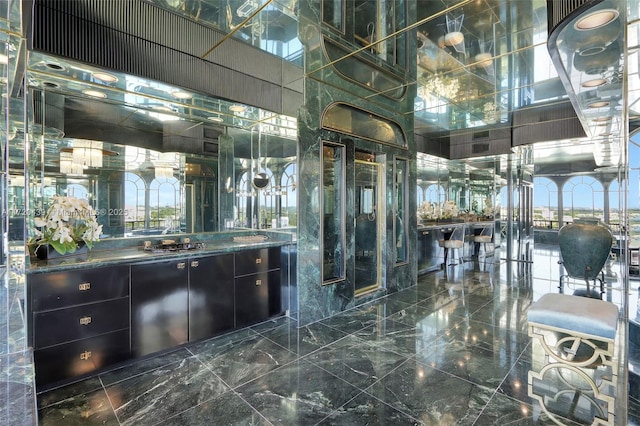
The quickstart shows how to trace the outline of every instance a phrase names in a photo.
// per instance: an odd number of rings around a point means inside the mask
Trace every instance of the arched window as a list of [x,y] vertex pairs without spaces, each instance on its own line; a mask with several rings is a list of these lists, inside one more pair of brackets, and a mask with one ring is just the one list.
[[436,204],[440,204],[445,201],[445,190],[441,185],[437,184],[430,184],[426,189],[426,193],[425,200],[432,203]]
[[556,183],[545,177],[534,177],[534,213],[534,227],[551,229],[555,229],[559,228],[558,217],[558,188]]
[[604,221],[604,194],[602,184],[592,177],[588,176],[575,176],[568,180],[563,187],[564,217],[564,222],[569,222],[577,218],[584,216],[596,217]]
[[150,193],[149,201],[151,225],[152,229],[156,227],[164,233],[173,233],[182,230],[180,206],[184,203],[181,203],[180,182],[174,177],[168,178],[156,178],[152,180],[149,187]]
[[126,229],[132,230],[144,228],[145,220],[145,195],[146,185],[143,179],[133,172],[124,172],[124,200],[125,210],[124,208]]

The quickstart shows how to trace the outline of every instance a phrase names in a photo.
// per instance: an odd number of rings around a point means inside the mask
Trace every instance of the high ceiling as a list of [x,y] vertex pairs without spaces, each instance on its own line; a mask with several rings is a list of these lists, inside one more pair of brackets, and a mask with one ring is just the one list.
[[[512,113],[521,108],[564,101],[567,95],[547,52],[548,37],[546,0],[511,2],[492,0],[416,0],[416,24],[396,29],[396,33],[417,31],[416,40],[418,47],[416,82],[418,96],[413,109],[405,114],[415,114],[416,134],[441,130],[472,130],[489,126],[509,126]],[[259,123],[268,123],[275,132],[285,136],[295,137],[295,120],[247,105],[237,108],[229,101],[211,98],[198,93],[184,94],[182,89],[128,75],[112,73],[116,82],[103,80],[95,75],[101,70],[85,65],[33,53],[29,58],[29,86],[82,99],[93,99],[96,93],[86,92],[89,87],[102,93],[106,100],[128,106],[132,115],[150,112],[200,123],[212,123],[248,129]],[[245,41],[302,66],[302,46],[297,37],[297,0],[199,0],[195,1],[151,0],[152,2],[203,24],[231,32],[229,36]],[[631,118],[640,117],[638,70],[638,47],[637,0],[628,2],[633,13],[629,16],[628,39],[630,72],[628,91]],[[538,162],[563,163],[574,161],[576,157],[566,156],[566,146],[585,142],[572,140],[555,141],[558,151],[545,149],[549,156],[537,158]],[[225,43],[226,39],[202,52],[202,58],[211,55]],[[462,33],[463,42],[454,45],[449,33]]]

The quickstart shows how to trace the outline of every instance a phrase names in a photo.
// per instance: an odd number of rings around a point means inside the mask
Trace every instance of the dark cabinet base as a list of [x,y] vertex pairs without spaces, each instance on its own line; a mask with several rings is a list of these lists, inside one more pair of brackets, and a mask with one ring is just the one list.
[[274,300],[273,293],[279,290],[280,274],[280,270],[265,272],[236,278],[235,287],[236,327],[242,327],[266,320],[271,316],[277,314],[280,307],[279,300]]
[[201,258],[190,261],[189,278],[189,340],[194,341],[204,339],[234,328],[235,324],[234,311],[234,275],[233,271],[234,254],[230,254]]
[[178,261],[164,261],[131,265],[131,347],[133,355],[137,357],[164,350],[188,342],[188,272],[186,259]]
[[130,358],[129,341],[129,329],[125,329],[90,338],[34,351],[34,357],[36,385],[41,388],[52,383],[88,374],[112,364],[124,361]]
[[40,312],[34,314],[34,348],[39,349],[69,341],[73,341],[96,336],[116,330],[129,328],[129,297],[77,306],[71,308]]

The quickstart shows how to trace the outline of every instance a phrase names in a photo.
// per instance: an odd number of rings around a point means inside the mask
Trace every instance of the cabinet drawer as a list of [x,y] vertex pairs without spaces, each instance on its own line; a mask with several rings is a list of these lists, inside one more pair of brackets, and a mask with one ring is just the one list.
[[235,254],[235,275],[240,276],[257,273],[280,268],[280,247],[275,247],[273,248],[268,248],[251,250],[240,252]]
[[122,330],[86,339],[34,351],[34,359],[36,375],[36,382],[38,387],[71,378],[84,375],[118,362],[124,361],[130,357],[129,336],[129,330]]
[[44,310],[55,309],[107,299],[113,299],[128,296],[129,292],[129,267],[125,265],[111,267],[53,272],[28,275],[28,285],[30,292],[31,308],[32,312]]
[[70,341],[92,337],[109,332],[129,328],[129,297],[119,299],[78,306],[70,308],[41,312],[34,314],[33,322],[34,338],[34,348],[38,349]]
[[221,255],[193,258],[188,260],[190,277],[195,277],[200,281],[207,282],[214,286],[217,281],[224,281],[234,278],[234,254],[226,254]]

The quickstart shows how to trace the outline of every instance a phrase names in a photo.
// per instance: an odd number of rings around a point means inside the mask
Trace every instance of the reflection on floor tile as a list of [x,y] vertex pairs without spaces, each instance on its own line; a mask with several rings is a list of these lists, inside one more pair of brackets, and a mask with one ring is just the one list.
[[[526,313],[531,304],[545,293],[557,291],[557,251],[536,249],[534,267],[528,264],[484,263],[471,262],[418,277],[417,286],[391,294],[315,323],[299,327],[295,318],[281,317],[232,333],[187,345],[170,352],[147,358],[72,384],[39,394],[38,403],[40,425],[102,424],[169,425],[420,425],[548,425],[555,424],[530,394],[527,384],[529,371],[539,367],[538,354],[527,333]],[[640,425],[640,402],[629,400],[629,425]],[[576,424],[574,419],[561,418],[566,425]]]

